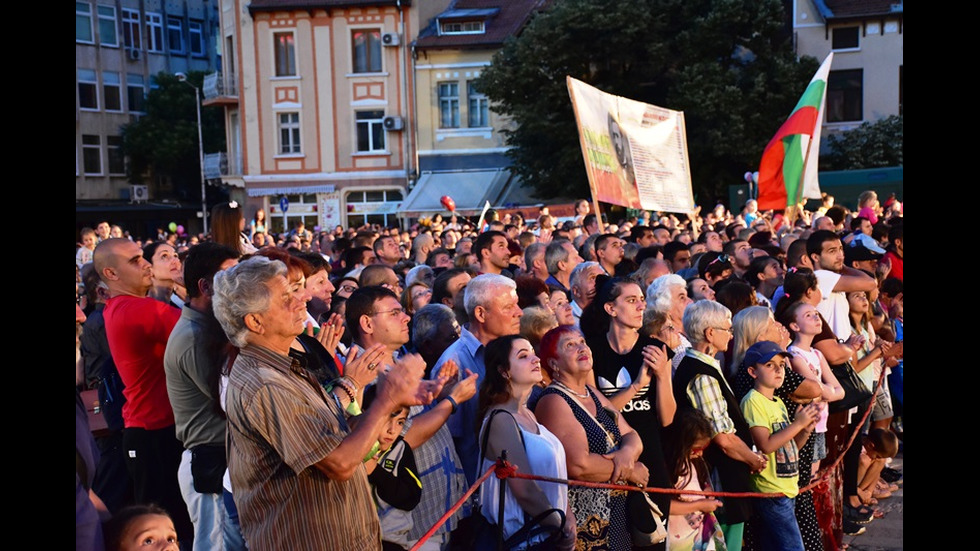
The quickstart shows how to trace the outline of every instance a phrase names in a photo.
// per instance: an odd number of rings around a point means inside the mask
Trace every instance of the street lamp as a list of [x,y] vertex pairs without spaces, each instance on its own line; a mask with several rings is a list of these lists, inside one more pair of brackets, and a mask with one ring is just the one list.
[[189,82],[185,73],[178,71],[175,75],[177,79],[191,87],[195,90],[195,100],[197,123],[199,158],[201,177],[201,191],[202,203],[201,210],[203,227],[203,231],[206,237],[208,230],[206,196],[206,181],[204,169],[204,159],[200,103],[200,89]]

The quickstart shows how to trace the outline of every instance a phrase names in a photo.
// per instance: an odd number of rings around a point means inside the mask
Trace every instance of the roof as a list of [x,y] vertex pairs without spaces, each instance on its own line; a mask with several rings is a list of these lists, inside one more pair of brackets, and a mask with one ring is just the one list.
[[[417,49],[498,48],[509,37],[517,35],[534,13],[547,6],[551,0],[454,0],[446,10],[434,18],[420,33],[416,45]],[[483,21],[485,28],[484,33],[439,35],[437,22],[451,20],[455,22],[470,21]]]
[[813,0],[814,5],[826,21],[844,19],[855,19],[875,16],[892,15],[902,15],[904,0]]
[[248,6],[250,13],[293,10],[297,9],[306,10],[321,8],[337,8],[383,6],[411,5],[411,0],[404,0],[400,2],[396,0],[252,0]]

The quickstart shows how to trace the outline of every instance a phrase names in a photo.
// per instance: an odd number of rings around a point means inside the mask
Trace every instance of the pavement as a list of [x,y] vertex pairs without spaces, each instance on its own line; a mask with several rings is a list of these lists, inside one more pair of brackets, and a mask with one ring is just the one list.
[[[880,500],[876,507],[884,513],[884,517],[875,519],[867,525],[865,533],[857,536],[844,536],[843,540],[847,547],[847,551],[891,551],[904,549],[904,536],[903,532],[904,516],[903,498],[904,490],[904,477],[899,483],[899,490],[889,498]],[[893,460],[890,466],[904,473],[903,458],[901,451]]]

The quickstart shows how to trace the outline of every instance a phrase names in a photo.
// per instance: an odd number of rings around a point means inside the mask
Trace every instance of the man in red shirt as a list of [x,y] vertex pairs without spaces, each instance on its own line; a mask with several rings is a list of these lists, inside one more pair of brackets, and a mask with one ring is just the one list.
[[893,277],[903,282],[903,265],[904,261],[903,238],[903,224],[900,222],[891,227],[888,233],[889,241],[889,246],[884,258],[892,266],[888,277]]
[[180,317],[180,311],[175,307],[146,296],[152,284],[150,263],[144,259],[141,248],[133,242],[123,238],[112,238],[101,242],[94,251],[94,265],[100,277],[107,285],[110,297],[104,308],[105,328],[110,351],[125,388],[126,403],[123,408],[123,446],[129,472],[134,484],[135,499],[139,503],[155,503],[165,508],[173,517],[179,538],[190,542],[193,534],[189,517],[179,489],[177,473],[183,447],[176,437],[174,416],[167,392],[163,358],[170,333]]

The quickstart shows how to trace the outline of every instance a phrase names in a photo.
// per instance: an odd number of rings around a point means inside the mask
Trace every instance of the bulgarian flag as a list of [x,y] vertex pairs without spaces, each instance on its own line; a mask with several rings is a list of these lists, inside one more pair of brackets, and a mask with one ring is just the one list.
[[818,160],[822,122],[826,96],[827,80],[833,57],[832,51],[826,58],[813,78],[790,116],[767,145],[761,158],[758,180],[758,206],[761,210],[794,208],[805,198],[820,198],[818,178]]

